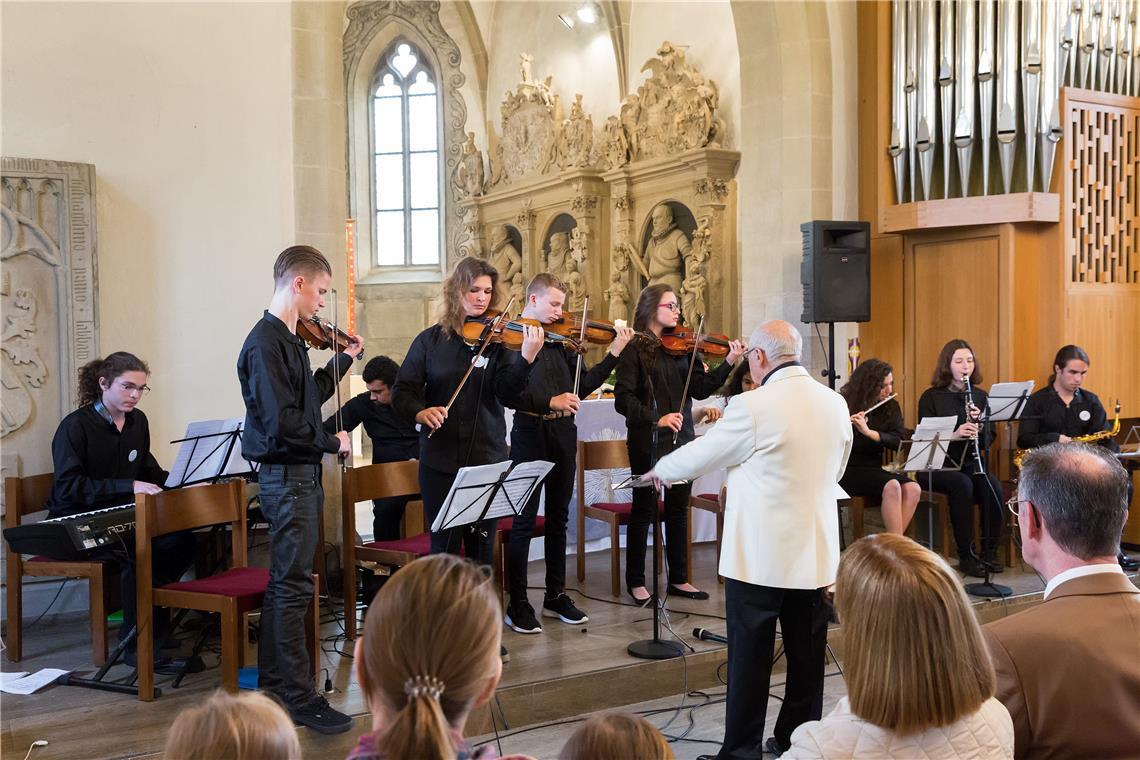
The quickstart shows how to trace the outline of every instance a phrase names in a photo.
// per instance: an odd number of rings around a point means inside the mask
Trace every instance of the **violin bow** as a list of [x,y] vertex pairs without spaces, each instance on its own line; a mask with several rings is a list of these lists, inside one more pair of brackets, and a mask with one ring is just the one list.
[[[334,379],[335,395],[336,399],[335,424],[338,432],[343,431],[343,419],[341,389],[341,377],[339,369],[339,359],[336,355],[337,351],[334,355],[336,369]],[[338,307],[337,288],[331,288],[333,299],[333,318],[332,322],[333,328],[332,343],[335,352],[337,347],[336,338],[337,333]],[[347,457],[342,457],[340,461],[341,472],[347,471]]]
[[[689,366],[683,392],[680,403],[680,408],[679,412],[683,413],[684,406],[687,399],[693,371],[697,358],[699,345],[703,331],[704,321],[703,315],[699,321],[699,323],[694,340],[694,347]],[[675,431],[673,438],[673,443],[675,446],[678,440],[680,431]]]
[[[589,295],[585,295],[582,312],[582,320],[578,343],[579,346],[585,346],[585,338],[588,321]],[[576,397],[579,393],[580,383],[583,365],[583,354],[579,352],[577,358],[575,380],[573,392]]]
[[[479,339],[479,347],[477,352],[472,358],[467,369],[445,407],[445,412],[449,412],[456,399],[470,377],[478,361],[484,354],[487,347],[490,343],[489,339],[496,331],[500,329],[503,322],[508,321],[508,316],[514,301],[513,296],[507,306],[492,322],[485,327]],[[427,436],[429,440],[439,427],[429,431]]]

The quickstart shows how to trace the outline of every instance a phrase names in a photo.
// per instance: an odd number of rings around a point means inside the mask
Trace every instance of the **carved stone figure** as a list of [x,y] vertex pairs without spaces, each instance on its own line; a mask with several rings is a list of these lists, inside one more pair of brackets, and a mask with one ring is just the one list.
[[510,282],[509,298],[501,304],[505,307],[510,299],[513,299],[513,304],[512,311],[521,311],[524,306],[525,298],[525,279],[523,273],[519,271],[513,277]]
[[579,270],[583,269],[587,258],[588,246],[587,239],[588,235],[588,231],[584,226],[580,225],[572,230],[570,234],[569,246],[571,254],[570,261],[567,266],[568,271],[572,267]]
[[603,128],[603,146],[602,150],[604,166],[608,169],[614,169],[625,165],[629,160],[629,142],[620,120],[617,116],[609,116]]
[[568,270],[568,265],[572,263],[568,233],[558,232],[552,235],[549,242],[549,249],[546,255],[545,271],[558,277],[565,278]]
[[[522,261],[521,254],[511,242],[508,230],[505,225],[495,225],[491,232],[491,240],[488,261],[498,272],[498,277],[501,304],[505,305],[512,291],[515,277],[522,277]],[[516,306],[522,306],[521,296],[516,302]]]
[[468,132],[462,151],[462,156],[456,168],[455,182],[460,191],[462,197],[473,197],[482,195],[485,181],[485,171],[482,152],[475,146],[475,136],[474,132]]
[[695,326],[701,316],[707,316],[707,294],[708,290],[707,267],[711,254],[711,220],[707,217],[702,217],[694,234],[690,253],[685,258],[685,276],[679,294],[687,324]]
[[649,275],[649,284],[663,283],[668,285],[680,295],[684,262],[691,249],[690,243],[684,232],[676,227],[670,207],[665,204],[659,204],[652,212],[652,227],[645,253],[645,265]]
[[586,167],[590,165],[593,145],[593,127],[592,118],[584,114],[582,106],[582,94],[575,95],[575,100],[571,107],[570,117],[563,123],[559,143],[559,166],[564,169],[572,167]]
[[508,90],[501,105],[501,145],[495,146],[493,141],[492,185],[534,173],[545,174],[554,164],[558,154],[561,118],[559,101],[550,88],[552,77],[548,77],[544,82],[535,82],[530,77],[528,56],[524,54],[523,75],[526,79],[517,86],[514,92]]
[[609,304],[609,319],[613,321],[619,319],[628,320],[629,310],[629,304],[631,296],[628,286],[624,282],[623,273],[615,269],[610,274],[610,287],[603,292]]
[[520,54],[520,70],[521,82],[529,84],[533,82],[531,67],[533,61],[533,57],[527,53],[524,52]]
[[565,278],[568,288],[567,299],[569,307],[572,311],[583,311],[587,292],[586,282],[581,272],[574,268],[566,274]]

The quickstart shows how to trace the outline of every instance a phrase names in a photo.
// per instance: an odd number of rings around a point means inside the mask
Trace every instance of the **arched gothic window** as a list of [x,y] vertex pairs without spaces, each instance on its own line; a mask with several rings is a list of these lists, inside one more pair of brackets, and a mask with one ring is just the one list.
[[374,78],[370,113],[373,156],[374,246],[377,267],[439,267],[441,246],[439,132],[438,99],[435,77],[424,58],[410,42],[397,39],[381,58]]

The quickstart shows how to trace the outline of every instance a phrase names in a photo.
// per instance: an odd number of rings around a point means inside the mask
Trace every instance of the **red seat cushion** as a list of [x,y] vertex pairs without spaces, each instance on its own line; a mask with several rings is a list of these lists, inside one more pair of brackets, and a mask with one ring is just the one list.
[[[500,533],[509,534],[512,528],[514,518],[510,517],[499,518],[497,525],[497,529]],[[534,528],[532,536],[537,537],[545,536],[545,516],[536,516]]]
[[372,541],[361,545],[366,548],[409,553],[419,556],[430,554],[430,534],[426,532],[417,535],[401,539],[388,541]]
[[[611,512],[627,519],[632,510],[633,502],[622,502],[618,503],[604,502],[599,502],[588,505],[591,508]],[[659,514],[663,509],[663,502],[658,500],[658,508]]]
[[711,501],[713,502],[717,502],[719,498],[719,494],[713,493],[706,493],[704,494],[698,494],[698,498]]
[[237,598],[242,608],[247,609],[259,606],[269,581],[269,570],[265,568],[238,567],[229,569],[209,577],[174,583],[159,587],[163,590],[181,591]]

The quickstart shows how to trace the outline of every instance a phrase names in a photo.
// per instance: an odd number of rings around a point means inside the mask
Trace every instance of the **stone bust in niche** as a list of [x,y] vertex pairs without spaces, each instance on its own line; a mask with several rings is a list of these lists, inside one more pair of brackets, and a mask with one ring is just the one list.
[[[520,253],[511,241],[509,232],[506,226],[500,224],[493,227],[491,233],[491,244],[488,261],[498,271],[499,277],[500,302],[505,306],[510,297],[516,276],[522,277],[522,261]],[[521,309],[521,300],[514,305]]]
[[556,232],[550,236],[549,249],[546,255],[546,271],[560,278],[564,278],[574,263],[570,255],[569,235],[565,232]]
[[685,259],[689,256],[691,249],[690,241],[682,230],[678,229],[674,221],[673,212],[667,204],[662,203],[654,208],[651,215],[652,225],[645,251],[645,263],[649,276],[649,284],[667,283],[679,296],[681,291]]

